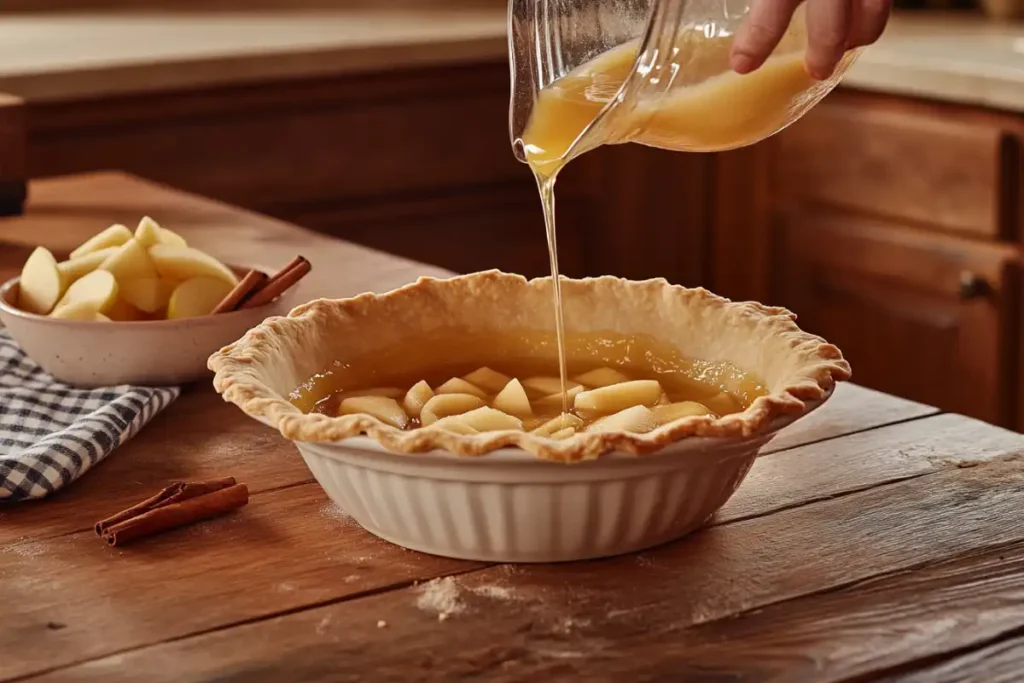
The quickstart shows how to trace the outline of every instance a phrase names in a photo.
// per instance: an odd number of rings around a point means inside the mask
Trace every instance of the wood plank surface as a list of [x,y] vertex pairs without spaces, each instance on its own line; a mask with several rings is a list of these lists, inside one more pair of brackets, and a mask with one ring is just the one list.
[[1024,437],[1017,433],[993,427],[983,422],[950,413],[862,432],[836,440],[815,443],[759,458],[736,493],[716,515],[717,521],[733,521],[839,496],[884,484],[934,473],[952,467],[969,466],[973,463],[1024,449]]
[[[737,613],[757,618],[757,610],[802,596],[815,596],[839,589],[871,590],[868,579],[1024,541],[1017,514],[1024,501],[1024,460],[1017,454],[965,468],[954,467],[938,473],[746,521],[710,527],[687,540],[637,555],[573,565],[501,566],[450,579],[446,593],[456,608],[443,622],[424,595],[431,587],[418,586],[330,605],[120,654],[64,671],[42,680],[169,681],[381,680],[534,680],[553,677],[576,680],[679,680],[679,670],[692,654],[687,647],[671,650],[682,630],[700,624],[727,630],[732,620],[715,623]],[[707,641],[727,670],[693,668],[707,680],[737,680],[735,666],[760,660],[763,650],[753,641],[746,659],[730,657],[730,647],[743,648],[721,632]],[[934,614],[903,599],[893,608],[908,631],[926,629]],[[833,639],[827,631],[804,631],[787,652],[797,659],[809,648],[828,648]],[[1021,614],[1011,604],[1020,593],[997,590],[989,605],[1004,604],[998,619],[1017,619]],[[761,624],[762,637],[788,637],[784,629]],[[983,602],[983,594],[965,590],[958,597]],[[828,624],[840,627],[844,612],[832,612]],[[916,593],[918,600],[941,605],[937,597]],[[751,680],[774,680],[762,667]],[[951,615],[946,631],[962,629]],[[1020,562],[1015,560],[1006,570],[1017,575]],[[971,582],[970,573],[950,585]],[[856,656],[870,659],[871,650],[863,649]],[[856,620],[847,625],[855,639]],[[914,579],[928,583],[929,574]]]
[[307,485],[254,495],[247,506],[232,514],[118,549],[109,548],[92,530],[41,541],[29,540],[0,547],[0,601],[7,603],[0,638],[0,680],[153,642],[158,642],[367,592],[483,565],[412,553],[367,534],[331,503],[319,486]]
[[782,431],[763,449],[762,453],[769,453],[876,427],[935,414],[938,410],[932,407],[852,384],[842,383],[837,386],[833,394],[823,406]]
[[899,673],[879,680],[879,683],[966,683],[982,682],[987,683],[1018,683],[1024,670],[1024,638],[1014,637],[996,642],[988,646],[921,669],[912,673]]
[[[79,661],[331,601],[343,600],[354,592],[344,581],[360,543],[381,545],[390,563],[368,577],[378,586],[474,568],[474,564],[436,559],[383,544],[354,526],[337,523],[319,486],[310,484],[257,495],[236,517],[151,539],[135,548],[112,552],[89,531],[48,540],[6,545],[0,584],[0,604],[10,605],[5,616],[15,626],[0,642],[0,678],[20,676]],[[884,501],[890,487],[764,516],[782,505],[793,506],[885,482],[942,471],[962,472],[961,466],[1024,451],[1024,437],[957,416],[938,416],[869,431],[853,437],[784,452],[760,459],[741,490],[751,491],[722,512],[720,527],[745,531],[706,532],[644,555],[594,563],[519,570],[516,575],[554,577],[596,597],[664,602],[674,615],[689,610],[697,622],[720,617],[744,608],[747,600],[773,602],[776,589],[791,598],[907,565],[920,552],[939,560],[956,540],[951,527],[898,547],[842,563],[824,553],[880,540],[868,533],[885,513],[892,536],[896,519],[927,527],[908,497],[902,509],[853,515],[847,501],[871,494]],[[644,591],[614,592],[623,575],[615,567],[647,565],[664,566],[664,573],[645,573]],[[968,523],[963,547],[984,547],[1009,533],[998,523],[976,532]],[[782,576],[792,556],[812,565],[806,584]],[[711,584],[723,573],[736,582],[746,571],[751,573],[739,592]],[[794,484],[795,469],[824,473],[805,487]],[[983,511],[1000,521],[1003,507],[965,513],[978,527]],[[37,650],[26,646],[43,636],[55,645]],[[117,587],[132,585],[132,593],[113,603]],[[701,585],[707,590],[704,605],[691,604]],[[392,567],[396,556],[409,562],[403,574]],[[837,461],[852,468],[850,475],[836,476]],[[693,582],[693,591],[675,598],[672,592]],[[516,623],[516,614],[502,612],[500,622]],[[269,588],[293,583],[298,589],[284,592]],[[52,633],[45,627],[50,621],[67,625]],[[1009,496],[1005,505],[1024,497],[1022,491]],[[364,612],[360,618],[374,625],[377,619]],[[491,582],[507,570],[496,567]],[[846,521],[830,505],[852,516]],[[929,487],[911,490],[920,498]],[[727,524],[721,522],[750,517],[758,518]],[[202,541],[187,544],[196,533]],[[572,600],[569,592],[555,600]],[[758,577],[780,575],[769,582]]]
[[[914,660],[929,659],[948,652],[981,645],[1024,627],[1024,545],[1016,544],[975,555],[970,555],[913,572],[903,572],[827,594],[780,603],[730,619],[713,622],[684,633],[666,643],[653,642],[639,647],[639,654],[657,649],[663,658],[656,666],[683,671],[713,671],[747,680],[770,680],[782,683],[828,683],[886,676],[885,680],[909,681],[999,680],[999,667],[981,652],[961,658],[972,662],[944,663],[907,677]],[[976,678],[952,677],[938,670],[963,674],[972,670]],[[1015,662],[1018,679],[1023,665],[1019,652]],[[632,670],[641,675],[644,668]]]

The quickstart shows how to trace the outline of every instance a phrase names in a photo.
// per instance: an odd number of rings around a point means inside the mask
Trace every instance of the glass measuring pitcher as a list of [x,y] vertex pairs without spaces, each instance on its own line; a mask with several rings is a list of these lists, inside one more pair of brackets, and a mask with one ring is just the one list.
[[741,76],[730,70],[730,55],[734,34],[749,13],[750,0],[511,0],[509,7],[509,39],[513,86],[510,107],[510,132],[516,156],[539,171],[556,172],[566,161],[600,145],[631,142],[678,151],[722,151],[752,144],[775,133],[798,119],[835,87],[854,60],[857,52],[847,52],[828,81],[816,81],[807,74],[803,62],[808,43],[803,5],[798,9],[777,48],[757,71]]

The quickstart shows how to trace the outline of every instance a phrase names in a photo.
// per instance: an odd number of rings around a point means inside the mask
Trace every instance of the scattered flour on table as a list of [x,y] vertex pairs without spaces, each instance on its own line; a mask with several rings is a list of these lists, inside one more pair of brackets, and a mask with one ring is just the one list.
[[450,577],[444,577],[434,579],[418,586],[420,593],[416,601],[416,605],[420,610],[437,613],[440,620],[447,620],[447,615],[462,612],[465,608],[460,589],[454,578]]
[[343,510],[332,501],[327,501],[320,509],[321,516],[328,519],[332,519],[340,521],[348,525],[356,525],[355,521],[348,513]]
[[463,597],[466,593],[494,600],[508,601],[520,599],[512,590],[506,587],[492,584],[472,587],[460,586],[454,577],[434,578],[424,583],[415,584],[414,588],[419,591],[415,606],[423,611],[437,614],[439,621],[445,621],[452,615],[466,611],[467,607]]
[[470,589],[474,594],[494,599],[503,600],[511,600],[518,599],[512,591],[506,587],[495,585],[484,585]]
[[5,554],[11,554],[19,557],[30,558],[40,556],[46,552],[46,547],[41,543],[33,541],[22,541],[28,537],[24,537],[0,549]]
[[588,619],[576,619],[569,617],[567,617],[560,620],[556,628],[556,630],[564,634],[568,634],[577,629],[589,627],[592,622]]

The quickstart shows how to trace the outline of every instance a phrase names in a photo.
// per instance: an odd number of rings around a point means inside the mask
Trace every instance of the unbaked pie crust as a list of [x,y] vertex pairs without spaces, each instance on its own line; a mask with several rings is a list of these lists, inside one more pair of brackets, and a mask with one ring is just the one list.
[[565,462],[585,460],[613,450],[644,455],[691,436],[748,437],[767,431],[777,417],[798,415],[829,395],[836,382],[850,379],[850,368],[838,348],[798,328],[792,312],[751,302],[732,302],[707,291],[671,285],[664,280],[630,281],[610,276],[562,282],[566,328],[573,331],[615,334],[644,334],[668,343],[688,358],[729,362],[760,377],[768,389],[743,411],[721,417],[698,415],[684,417],[642,434],[626,432],[581,432],[561,442],[522,431],[498,431],[467,435],[429,428],[402,430],[363,414],[335,416],[303,412],[289,398],[295,388],[333,361],[358,358],[415,335],[447,329],[497,331],[516,329],[551,331],[551,278],[529,280],[517,275],[490,271],[441,280],[428,277],[383,295],[367,294],[348,299],[312,301],[293,310],[288,316],[269,319],[208,359],[216,390],[249,415],[274,426],[292,441],[337,442],[363,433],[393,452],[412,454],[439,449],[463,456],[479,456],[503,447],[516,446],[543,458]]

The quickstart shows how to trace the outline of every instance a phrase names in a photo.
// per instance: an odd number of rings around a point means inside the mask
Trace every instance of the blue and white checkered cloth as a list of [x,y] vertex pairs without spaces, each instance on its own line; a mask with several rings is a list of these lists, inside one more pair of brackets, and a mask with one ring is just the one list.
[[80,389],[58,382],[27,357],[4,329],[0,327],[0,503],[46,497],[74,481],[134,435],[150,420],[179,396],[179,388],[153,388],[122,385],[97,389]]

